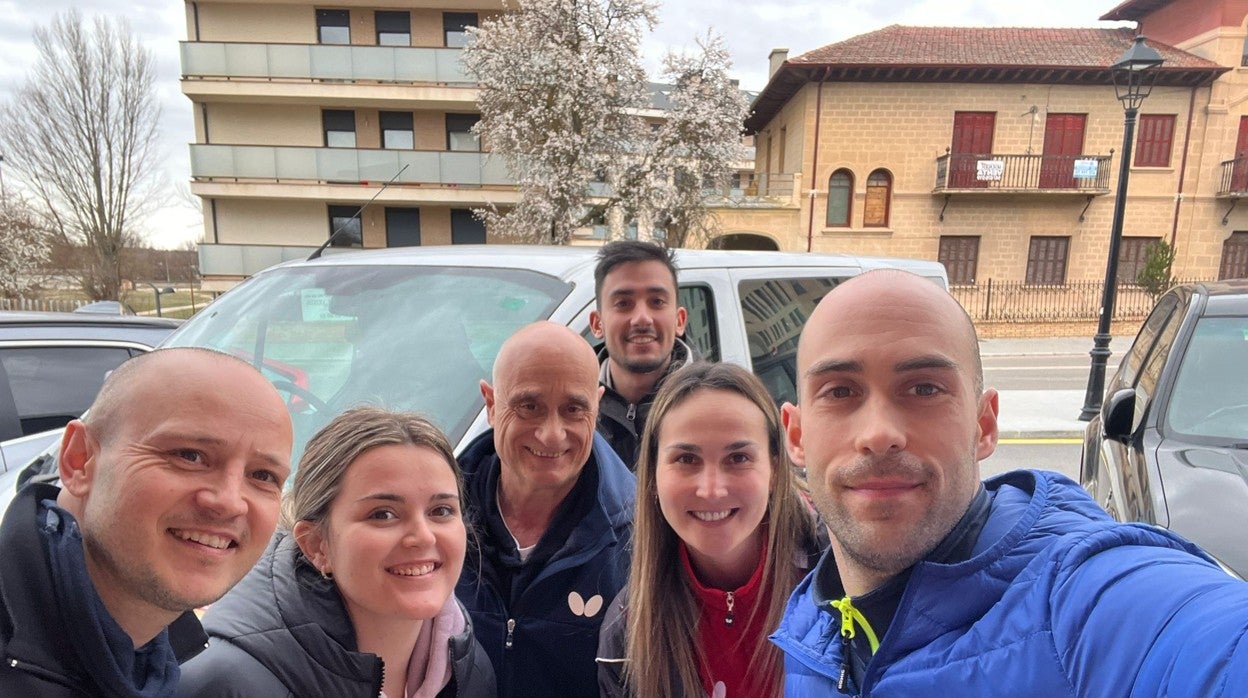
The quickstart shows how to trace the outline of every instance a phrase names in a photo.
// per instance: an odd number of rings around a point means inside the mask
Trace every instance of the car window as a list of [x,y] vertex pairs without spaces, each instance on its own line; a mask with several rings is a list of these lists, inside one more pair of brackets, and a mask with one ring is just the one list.
[[839,282],[832,278],[788,278],[784,279],[754,279],[740,281],[739,294],[746,331],[752,370],[763,382],[777,403],[790,402],[796,403],[796,351],[801,330],[817,303]]
[[680,287],[678,295],[680,305],[687,310],[687,321],[684,338],[695,350],[700,358],[710,361],[720,361],[719,341],[716,329],[716,316],[713,294],[709,287],[702,285]]
[[1216,317],[1199,319],[1185,349],[1166,410],[1165,423],[1170,430],[1191,436],[1210,437],[1241,443],[1248,442],[1248,369],[1248,317]]
[[489,377],[501,343],[523,325],[548,317],[572,288],[563,281],[535,272],[512,269],[473,269],[421,266],[371,266],[329,265],[275,270],[256,277],[221,297],[169,339],[168,346],[205,346],[234,354],[254,363],[287,398],[296,432],[296,463],[306,440],[334,416],[351,407],[368,404],[421,412],[438,424],[456,444],[483,406],[478,381]]
[[[1120,385],[1125,387],[1133,386],[1158,334],[1172,316],[1178,304],[1178,296],[1169,293],[1159,301],[1141,327],[1130,349],[1123,360],[1119,380]],[[1175,322],[1176,326],[1179,318]]]
[[1174,313],[1172,321],[1165,323],[1157,336],[1152,350],[1138,375],[1135,386],[1136,396],[1133,426],[1138,425],[1154,397],[1164,368],[1181,325],[1182,316]]
[[22,434],[27,435],[61,427],[82,414],[90,405],[108,373],[131,356],[129,349],[117,347],[30,346],[0,348],[0,360],[8,377],[10,388],[20,422]]

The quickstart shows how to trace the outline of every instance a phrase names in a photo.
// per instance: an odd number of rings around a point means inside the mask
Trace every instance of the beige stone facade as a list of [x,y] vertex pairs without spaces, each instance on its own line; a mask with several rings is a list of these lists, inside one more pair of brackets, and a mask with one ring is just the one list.
[[[803,184],[794,201],[799,210],[750,211],[732,223],[778,241],[780,249],[941,259],[943,238],[948,252],[955,238],[972,238],[978,244],[972,280],[1024,283],[1037,278],[1047,238],[1064,239],[1064,268],[1057,283],[1104,280],[1121,153],[1125,117],[1103,62],[1102,82],[1072,69],[1047,78],[1042,70],[1001,73],[947,70],[927,80],[839,78],[836,62],[819,56],[818,50],[783,66],[828,65],[833,78],[806,80],[798,85],[781,67],[763,95],[782,94],[753,125],[757,148],[756,171],[797,176]],[[1140,107],[1141,125],[1152,116],[1172,117],[1169,159],[1151,166],[1136,166],[1142,134],[1137,126],[1119,265],[1129,269],[1148,238],[1169,241],[1178,249],[1173,274],[1180,278],[1216,279],[1225,266],[1224,247],[1234,231],[1248,231],[1248,204],[1229,211],[1240,193],[1227,193],[1223,162],[1234,158],[1241,119],[1248,114],[1248,68],[1240,67],[1248,31],[1241,10],[1237,26],[1221,26],[1173,43],[1164,56],[1189,63],[1193,73],[1163,78]],[[1023,162],[1046,153],[1046,127],[1052,115],[1081,115],[1085,127],[1076,159],[1097,159],[1104,180],[1071,183],[1054,187],[1035,181],[1014,188],[981,182],[958,188],[945,170],[958,112],[992,113],[991,149],[983,158]],[[829,178],[838,170],[852,174],[849,225],[828,225]],[[877,170],[891,178],[887,225],[867,225],[867,180]],[[880,31],[959,31],[895,27]],[[835,56],[838,44],[821,50]],[[1206,79],[1192,77],[1203,69]]]

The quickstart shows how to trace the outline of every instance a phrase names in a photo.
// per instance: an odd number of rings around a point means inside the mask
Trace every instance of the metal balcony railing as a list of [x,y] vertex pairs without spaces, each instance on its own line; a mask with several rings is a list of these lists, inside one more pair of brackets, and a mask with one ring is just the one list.
[[486,153],[470,152],[279,146],[221,145],[193,144],[191,148],[191,177],[198,179],[240,179],[321,182],[387,182],[407,165],[394,182],[403,183],[480,186],[485,185],[514,185],[515,181],[508,173],[502,158],[492,158]]
[[958,154],[948,153],[937,158],[935,191],[939,192],[1074,193],[1093,195],[1109,193],[1109,172],[1112,156],[1100,155],[994,154]]
[[1220,184],[1217,196],[1222,197],[1248,197],[1248,155],[1241,155],[1235,159],[1224,161],[1220,164],[1221,170]]
[[182,74],[184,78],[231,78],[419,83],[474,84],[460,64],[461,48],[436,48],[302,44],[200,42],[181,42]]

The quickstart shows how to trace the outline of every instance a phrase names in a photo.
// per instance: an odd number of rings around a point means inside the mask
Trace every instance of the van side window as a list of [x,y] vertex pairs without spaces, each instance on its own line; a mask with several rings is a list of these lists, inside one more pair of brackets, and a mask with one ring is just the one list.
[[752,370],[762,381],[778,404],[785,402],[797,403],[796,376],[796,354],[800,333],[807,319],[824,295],[837,285],[838,280],[831,278],[787,278],[789,279],[747,280],[740,282],[739,290]]
[[719,339],[715,322],[716,316],[713,295],[709,287],[699,285],[681,287],[678,292],[679,304],[687,310],[687,322],[684,336],[684,340],[693,347],[699,357],[704,360],[720,361]]

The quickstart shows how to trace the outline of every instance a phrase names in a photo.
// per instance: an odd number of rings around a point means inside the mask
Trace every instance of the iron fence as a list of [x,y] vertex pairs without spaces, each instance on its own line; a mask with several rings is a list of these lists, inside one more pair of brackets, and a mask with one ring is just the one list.
[[1242,155],[1232,160],[1222,161],[1221,166],[1221,175],[1218,195],[1241,195],[1248,194],[1248,157]]
[[43,299],[21,298],[0,298],[0,310],[7,311],[38,311],[71,312],[90,301],[80,299]]
[[[1031,322],[1098,320],[1103,286],[1102,281],[1077,281],[1058,285],[1030,284],[1019,281],[998,281],[990,279],[974,285],[951,285],[950,292],[961,303],[973,320],[980,321]],[[1144,319],[1153,306],[1155,299],[1146,289],[1134,283],[1118,283],[1113,320]],[[1175,280],[1182,283],[1198,280]]]

